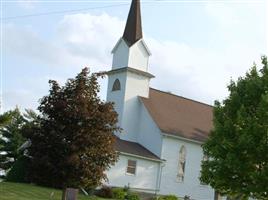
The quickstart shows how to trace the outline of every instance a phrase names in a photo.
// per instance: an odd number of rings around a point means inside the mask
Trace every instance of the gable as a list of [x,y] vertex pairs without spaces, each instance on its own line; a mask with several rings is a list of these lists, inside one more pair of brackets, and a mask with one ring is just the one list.
[[208,138],[209,133],[213,126],[212,119],[213,121],[213,107],[209,105],[205,104],[192,100],[154,89],[150,88],[149,94],[149,98],[139,97],[155,122],[160,129],[163,133],[188,139],[203,142]]

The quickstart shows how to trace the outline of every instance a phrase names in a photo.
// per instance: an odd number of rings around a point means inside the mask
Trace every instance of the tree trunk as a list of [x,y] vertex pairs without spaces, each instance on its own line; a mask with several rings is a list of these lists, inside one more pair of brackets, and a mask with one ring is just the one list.
[[77,200],[78,190],[79,189],[71,188],[65,188],[64,190],[63,188],[62,199],[63,200]]

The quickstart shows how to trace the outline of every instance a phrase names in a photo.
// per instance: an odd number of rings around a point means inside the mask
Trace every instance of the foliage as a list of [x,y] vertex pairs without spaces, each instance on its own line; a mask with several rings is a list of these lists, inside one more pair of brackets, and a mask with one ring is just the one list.
[[32,144],[29,149],[29,154],[32,158],[31,160],[32,180],[36,183],[61,188],[70,187],[77,188],[82,187],[88,189],[100,185],[101,181],[106,178],[105,170],[109,169],[116,161],[118,156],[114,148],[115,138],[113,132],[121,130],[117,127],[117,114],[114,110],[113,103],[103,101],[97,96],[100,89],[97,78],[104,75],[100,74],[89,74],[89,69],[85,68],[73,79],[69,79],[64,86],[60,86],[56,81],[49,81],[50,85],[50,90],[48,95],[43,97],[38,108],[41,114],[38,118],[39,126],[32,131],[26,136],[31,140]]
[[9,112],[6,112],[0,115],[0,128],[6,125],[12,118],[12,116],[13,112],[11,111],[7,111]]
[[161,196],[157,199],[160,200],[178,200],[178,197],[175,195],[163,195],[165,196]]
[[27,182],[27,178],[29,158],[27,157],[23,156],[19,158],[15,161],[15,162],[11,168],[7,173],[5,180],[11,182]]
[[250,196],[259,199],[267,199],[268,197],[268,116],[268,72],[267,57],[262,56],[262,62],[263,66],[259,73],[254,65],[244,78],[239,78],[236,83],[232,81],[228,87],[230,94],[222,103],[215,101],[214,114],[214,127],[207,141],[203,146],[204,154],[210,158],[202,163],[202,170],[201,181],[209,184],[219,192],[226,195],[235,196],[241,199],[246,199]]
[[126,196],[126,199],[129,200],[140,200],[140,198],[138,194],[136,194],[138,193],[128,192]]
[[112,190],[114,200],[115,199],[125,199],[126,193],[123,188],[113,188]]
[[113,197],[113,193],[112,188],[107,186],[103,186],[101,189],[97,190],[96,195],[100,197],[107,198],[111,198]]
[[131,189],[130,188],[129,185],[125,185],[123,188],[124,191],[127,192]]
[[11,110],[4,113],[0,116],[1,125],[0,128],[0,169],[7,171],[7,170],[11,168],[14,163],[23,153],[24,152],[20,151],[20,147],[26,140],[23,136],[23,135],[26,131],[26,127],[30,127],[30,125],[34,119],[34,112],[31,110],[25,110],[24,114],[21,113],[18,108],[13,109],[15,110]]

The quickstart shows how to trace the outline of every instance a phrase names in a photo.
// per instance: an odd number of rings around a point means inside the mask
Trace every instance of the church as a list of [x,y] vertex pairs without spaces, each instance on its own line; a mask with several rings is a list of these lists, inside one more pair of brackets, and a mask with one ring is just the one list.
[[118,114],[118,124],[124,131],[114,134],[117,136],[116,149],[119,153],[119,161],[106,172],[109,180],[108,185],[116,187],[121,187],[128,186],[134,190],[158,194],[173,194],[182,198],[188,195],[191,199],[200,200],[214,200],[214,190],[209,186],[202,183],[199,179],[201,167],[201,163],[204,158],[201,146],[207,138],[209,133],[212,128],[213,110],[213,106],[166,92],[161,91],[150,87],[150,80],[155,77],[150,72],[148,63],[151,53],[143,38],[141,16],[140,0],[132,0],[131,6],[123,35],[115,45],[112,51],[113,57],[112,64],[112,68],[108,73],[108,78],[107,101],[114,102],[116,110]]

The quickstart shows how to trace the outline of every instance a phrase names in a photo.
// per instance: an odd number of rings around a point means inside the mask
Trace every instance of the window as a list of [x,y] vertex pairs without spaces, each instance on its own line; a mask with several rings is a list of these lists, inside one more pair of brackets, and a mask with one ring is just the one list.
[[184,180],[185,172],[186,156],[186,150],[184,146],[183,145],[180,149],[179,154],[178,167],[177,180],[178,182],[182,182]]
[[128,160],[128,163],[126,171],[127,174],[135,175],[136,173],[136,167],[137,161],[133,160]]
[[116,79],[113,84],[112,91],[116,91],[121,89],[121,85],[119,80],[117,79]]

